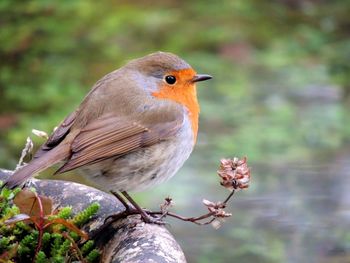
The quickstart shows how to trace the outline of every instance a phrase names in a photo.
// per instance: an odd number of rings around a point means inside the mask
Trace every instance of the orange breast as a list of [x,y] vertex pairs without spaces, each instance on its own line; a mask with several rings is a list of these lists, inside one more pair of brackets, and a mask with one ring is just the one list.
[[152,95],[158,98],[169,99],[174,101],[183,105],[188,109],[188,113],[190,121],[191,121],[192,129],[194,137],[194,142],[196,142],[197,135],[198,131],[198,122],[199,114],[200,110],[197,98],[196,87],[193,83],[189,81],[196,73],[191,69],[187,69],[169,73],[177,77],[178,80],[176,84],[171,86],[164,84],[158,92],[154,92]]

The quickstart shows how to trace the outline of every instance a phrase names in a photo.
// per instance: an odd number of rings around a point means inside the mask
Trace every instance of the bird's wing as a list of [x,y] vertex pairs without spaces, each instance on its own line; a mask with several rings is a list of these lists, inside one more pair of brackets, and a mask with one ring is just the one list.
[[93,121],[83,128],[73,141],[71,145],[72,154],[68,161],[55,173],[61,173],[86,165],[95,163],[113,157],[125,155],[138,149],[149,146],[163,140],[170,138],[175,135],[181,127],[183,122],[183,117],[166,121],[153,122],[146,124],[142,124],[137,121],[131,121],[125,118],[106,116],[108,117],[102,117]]
[[48,151],[52,149],[56,146],[61,142],[63,141],[63,140],[69,132],[76,118],[77,113],[78,112],[74,111],[63,120],[62,122],[54,131],[50,136],[46,142],[40,147],[36,153],[35,152],[34,158],[38,158],[44,154]]

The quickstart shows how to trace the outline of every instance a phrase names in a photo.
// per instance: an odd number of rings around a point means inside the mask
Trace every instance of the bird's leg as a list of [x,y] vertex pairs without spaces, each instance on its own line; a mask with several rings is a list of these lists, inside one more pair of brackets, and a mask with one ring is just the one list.
[[[129,215],[136,214],[140,214],[143,220],[147,223],[152,223],[162,225],[166,224],[161,220],[153,217],[148,214],[146,210],[142,209],[132,198],[126,191],[121,191],[122,195],[121,196],[118,192],[112,191],[110,191],[122,204],[125,208],[125,211],[122,212],[117,214],[108,216],[105,220],[105,225],[107,226],[115,220],[117,220],[128,216]],[[128,204],[125,199],[126,199],[131,203],[130,204]],[[129,205],[131,204],[133,206],[132,207]],[[125,198],[124,200],[123,195]],[[109,220],[112,219],[114,220]]]
[[132,204],[141,216],[144,221],[144,222],[149,223],[157,224],[162,225],[166,224],[161,219],[155,218],[151,216],[135,202],[132,198],[126,191],[122,191],[123,196]]
[[111,194],[112,194],[120,201],[125,208],[126,212],[130,211],[132,210],[130,206],[119,193],[112,190],[111,192],[110,190]]
[[127,217],[129,215],[138,213],[138,211],[137,209],[130,206],[125,200],[122,195],[121,196],[118,192],[111,190],[110,193],[117,198],[120,202],[125,208],[125,210],[119,213],[110,215],[106,217],[104,221],[104,225],[103,229],[107,227],[113,222],[116,220]]

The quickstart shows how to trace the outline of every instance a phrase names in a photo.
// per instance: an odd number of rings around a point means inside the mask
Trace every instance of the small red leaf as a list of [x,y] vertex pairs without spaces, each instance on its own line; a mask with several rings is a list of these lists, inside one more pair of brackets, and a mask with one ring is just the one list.
[[[24,189],[18,193],[15,197],[14,200],[14,204],[19,208],[21,213],[30,215],[31,216],[40,216],[40,208],[37,200],[36,193],[26,189]],[[42,203],[44,216],[45,215],[47,215],[51,214],[52,210],[52,200],[49,198],[44,196],[38,195],[38,198],[40,198]]]

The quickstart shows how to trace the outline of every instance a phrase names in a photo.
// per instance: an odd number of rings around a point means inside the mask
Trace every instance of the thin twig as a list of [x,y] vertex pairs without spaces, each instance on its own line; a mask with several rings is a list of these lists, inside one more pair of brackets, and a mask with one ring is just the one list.
[[63,234],[62,232],[62,237],[63,235],[66,239],[70,240],[74,250],[77,252],[77,257],[79,261],[79,262],[86,263],[86,262],[83,256],[81,251],[78,246],[74,240],[70,235],[65,232]]
[[[165,209],[160,210],[162,211],[148,211],[142,210],[146,213],[151,216],[156,215],[160,215],[159,219],[163,219],[167,216],[175,218],[184,221],[194,223],[198,225],[207,225],[212,223],[215,219],[219,217],[215,211],[212,211],[197,217],[186,217],[170,212]],[[113,222],[126,217],[130,215],[140,214],[140,210],[138,209],[132,208],[128,205],[129,209],[117,214],[107,217],[105,221],[105,226],[102,228],[104,229],[110,225]],[[220,205],[221,208],[225,208],[227,204],[234,194],[235,192],[233,189],[228,196]],[[210,218],[212,218],[208,221],[202,222],[199,221]]]
[[223,201],[224,202],[222,203],[226,205],[227,203],[231,198],[234,194],[235,192],[235,190],[232,190],[228,197]]
[[[37,255],[39,252],[41,248],[42,244],[43,230],[44,230],[43,225],[44,227],[44,214],[42,202],[40,196],[35,192],[34,191],[35,197],[37,199],[34,199],[38,202],[39,210],[39,222],[37,225],[39,233],[38,238],[38,242],[33,259],[33,261],[36,259]],[[34,201],[33,203],[35,203]]]
[[15,171],[16,171],[22,167],[24,163],[24,158],[32,152],[34,146],[32,141],[30,137],[27,137],[26,143],[24,149],[22,151],[21,156],[19,160],[17,165],[16,166]]

